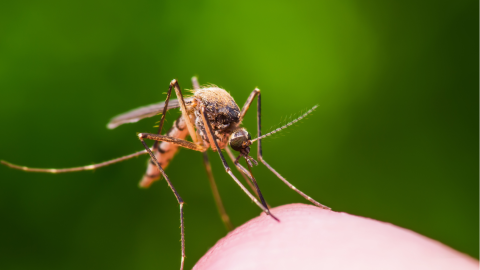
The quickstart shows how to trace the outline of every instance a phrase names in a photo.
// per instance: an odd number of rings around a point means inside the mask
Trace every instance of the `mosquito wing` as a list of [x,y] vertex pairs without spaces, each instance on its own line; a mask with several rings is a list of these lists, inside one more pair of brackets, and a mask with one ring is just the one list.
[[[154,116],[160,114],[163,110],[165,106],[165,101],[160,103],[153,104],[138,108],[125,113],[119,115],[110,120],[110,121],[107,125],[108,129],[113,129],[123,124],[128,123],[134,123],[142,119]],[[167,110],[181,107],[180,106],[179,101],[176,99],[170,99],[169,101]],[[186,103],[190,102],[194,98],[184,98]]]

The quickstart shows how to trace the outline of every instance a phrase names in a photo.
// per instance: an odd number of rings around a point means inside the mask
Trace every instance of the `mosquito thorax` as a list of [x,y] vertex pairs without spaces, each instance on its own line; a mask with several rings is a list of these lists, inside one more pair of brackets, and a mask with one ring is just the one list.
[[251,138],[250,134],[243,128],[240,128],[236,130],[230,135],[228,143],[233,150],[238,151],[244,155],[248,155],[250,148],[248,142]]

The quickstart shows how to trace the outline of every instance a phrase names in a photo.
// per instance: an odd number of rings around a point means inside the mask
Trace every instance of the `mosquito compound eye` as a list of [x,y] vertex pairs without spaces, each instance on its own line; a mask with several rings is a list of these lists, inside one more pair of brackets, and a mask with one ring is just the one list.
[[229,142],[229,143],[233,150],[237,151],[241,151],[243,144],[246,140],[246,138],[242,136],[240,137],[234,137],[232,136]]
[[232,148],[232,149],[236,151],[240,151],[244,148],[243,145],[246,141],[250,140],[251,138],[250,134],[245,130],[243,129],[233,132],[229,140],[229,144]]

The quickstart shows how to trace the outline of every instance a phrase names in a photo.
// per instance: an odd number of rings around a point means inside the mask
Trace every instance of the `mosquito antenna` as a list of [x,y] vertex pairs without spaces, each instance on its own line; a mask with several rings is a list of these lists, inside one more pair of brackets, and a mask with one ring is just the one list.
[[304,118],[309,114],[313,112],[318,106],[319,105],[316,105],[309,110],[299,117],[283,126],[280,127],[266,134],[249,141],[249,144],[251,144],[256,141],[264,138],[274,134],[298,122]]

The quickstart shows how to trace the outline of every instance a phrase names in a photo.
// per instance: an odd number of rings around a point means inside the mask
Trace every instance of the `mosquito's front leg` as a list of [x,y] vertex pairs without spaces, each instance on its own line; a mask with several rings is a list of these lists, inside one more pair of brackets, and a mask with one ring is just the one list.
[[240,124],[242,122],[245,115],[253,101],[255,97],[260,95],[260,90],[257,88],[256,87],[249,96],[246,102],[242,108],[239,119],[240,119],[239,122]]
[[254,190],[255,190],[261,201],[263,206],[264,205],[267,209],[269,207],[264,199],[257,182],[252,173],[251,168],[247,160],[246,159],[247,164],[248,169],[249,168],[248,172],[239,162],[239,161],[242,156],[243,155],[239,155],[234,161],[235,166],[240,170],[246,175],[247,175],[253,184],[255,188]]
[[[260,198],[259,197],[253,184],[251,180],[252,179],[249,179],[245,173],[246,171],[246,169],[242,167],[243,168],[239,168],[239,166],[236,166],[237,169],[245,180],[249,186],[258,198]],[[227,154],[233,163],[236,159],[233,154],[231,149],[229,147],[225,147]],[[239,164],[238,164],[238,165],[242,166]]]
[[[201,114],[202,120],[204,124],[210,144],[215,146],[216,151],[218,152],[221,159],[223,165],[226,171],[240,187],[250,198],[253,201],[267,214],[277,221],[280,220],[272,214],[269,209],[260,203],[242,184],[235,176],[232,172],[225,159],[217,143],[216,138],[213,132],[212,128],[205,111],[205,109],[201,104]],[[256,190],[260,193],[261,194],[260,190]]]
[[231,151],[228,147],[225,147],[226,151],[229,156],[236,167],[238,171],[239,171],[255,194],[263,203],[265,207],[270,208],[269,204],[265,201],[262,195],[256,190],[259,190],[258,184],[253,176],[252,172],[243,167],[239,162],[240,156],[236,158],[234,157],[232,152]]
[[[258,160],[260,161],[270,170],[281,180],[288,186],[299,194],[307,200],[311,202],[317,206],[326,209],[330,209],[330,208],[314,200],[309,196],[304,193],[291,184],[267,163],[263,158],[261,139],[258,139],[258,152],[257,150]],[[254,97],[257,96],[257,138],[261,137],[261,96],[260,91],[257,87],[248,98],[246,103],[242,109],[242,112],[246,112],[253,101]]]

